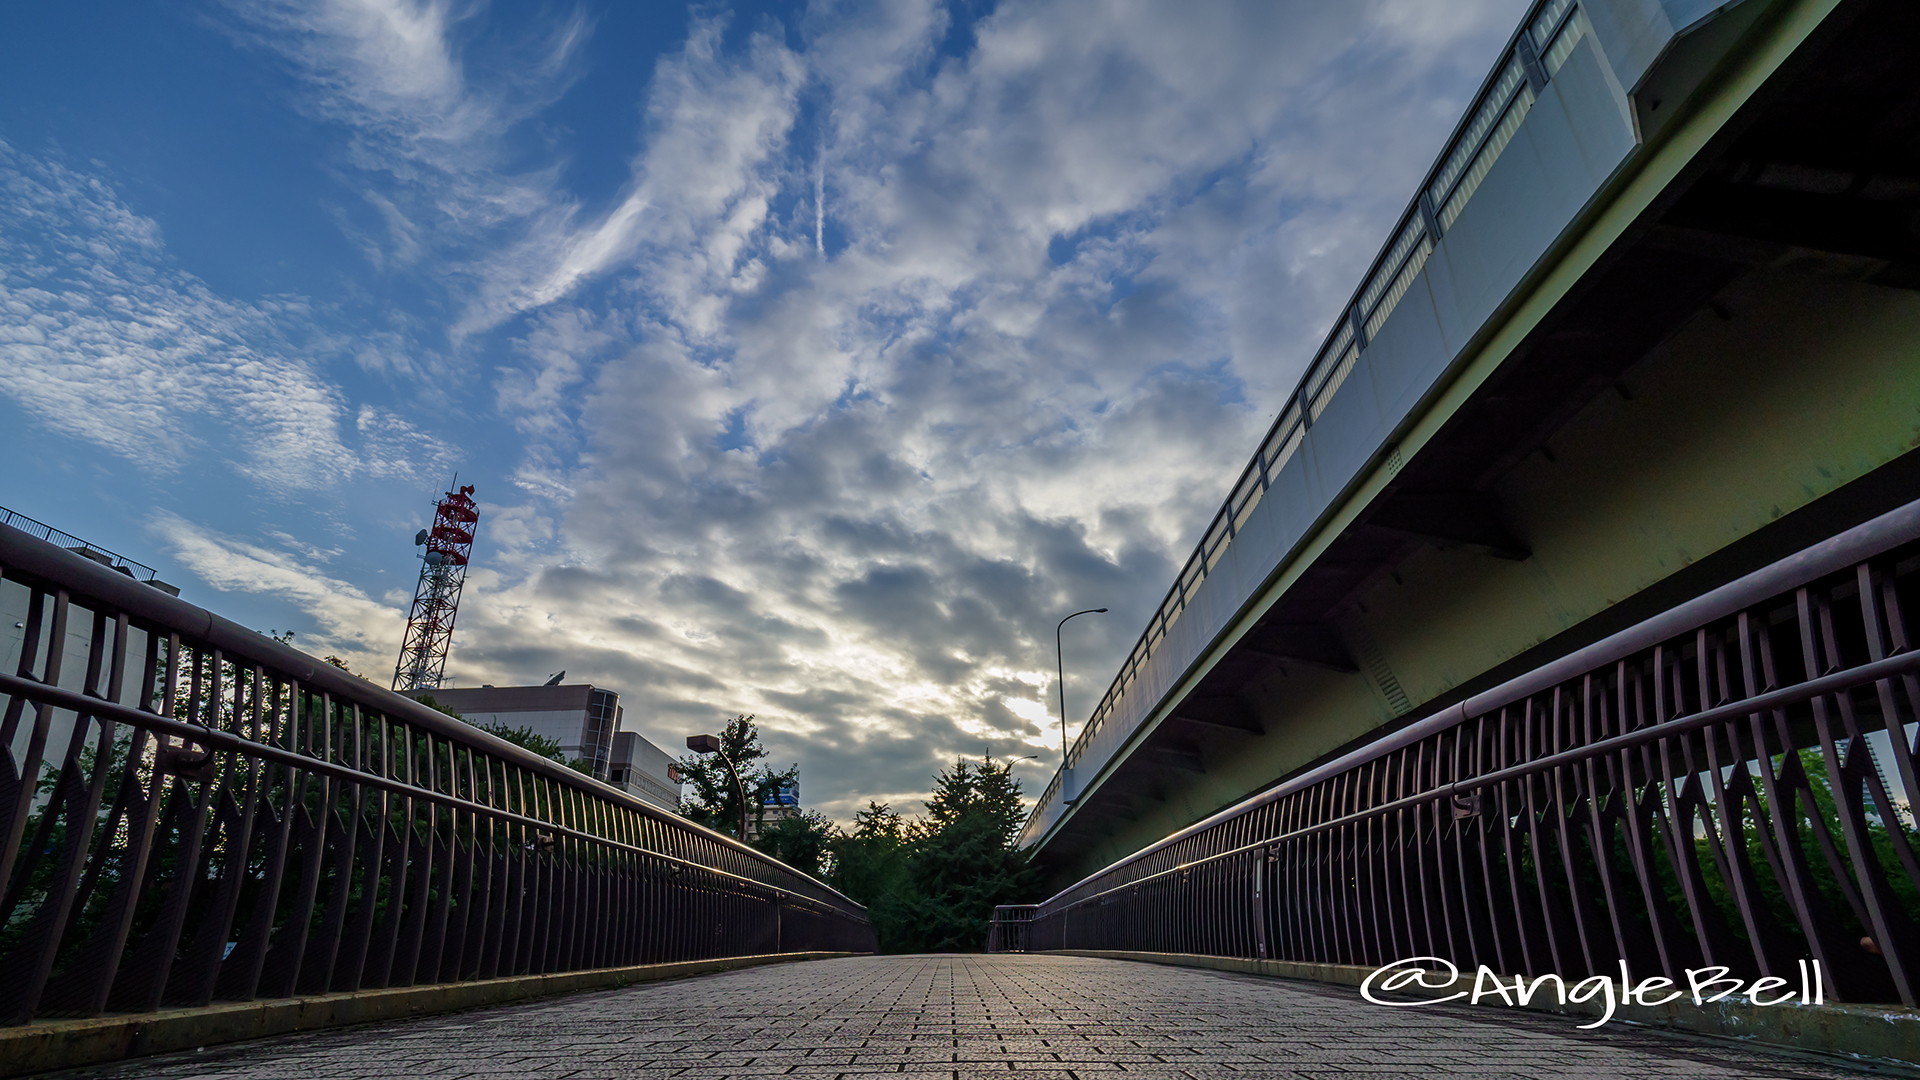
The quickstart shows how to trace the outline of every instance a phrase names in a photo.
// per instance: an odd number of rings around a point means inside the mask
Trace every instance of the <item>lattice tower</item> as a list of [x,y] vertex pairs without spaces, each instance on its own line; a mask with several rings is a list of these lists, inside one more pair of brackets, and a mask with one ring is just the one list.
[[459,601],[466,574],[478,519],[472,484],[449,492],[437,504],[432,526],[416,535],[415,543],[423,548],[420,574],[392,686],[397,691],[434,690],[441,686]]

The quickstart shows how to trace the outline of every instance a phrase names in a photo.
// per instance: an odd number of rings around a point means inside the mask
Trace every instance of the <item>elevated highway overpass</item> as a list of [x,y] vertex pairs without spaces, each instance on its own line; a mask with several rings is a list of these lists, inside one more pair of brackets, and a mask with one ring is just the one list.
[[989,947],[1200,959],[1319,979],[1422,956],[1430,967],[1620,981],[1718,969],[1759,986],[1808,986],[1810,999],[1920,1005],[1919,653],[1910,613],[1920,605],[1920,66],[1920,7],[1893,0],[1751,0],[1720,6],[1675,0],[1545,0],[1531,9],[1388,240],[1020,833],[1053,896],[998,913]]
[[[1549,0],[1531,8],[1285,406],[1040,799],[1019,838],[1043,869],[1058,908],[1142,879],[1098,876],[1212,823],[1239,822],[1209,853],[1292,833],[1241,819],[1261,798],[1497,689],[1874,520],[1887,581],[1907,582],[1903,526],[1885,521],[1920,490],[1920,42],[1920,7],[1891,0],[1754,0],[1722,5],[1681,0]],[[1901,723],[1884,721],[1876,740],[1882,800],[1905,803],[1913,757]],[[1281,915],[1241,923],[1236,942],[1179,949],[1280,956]],[[1843,846],[1828,859],[1856,879],[1859,922],[1872,925],[1877,871],[1847,860]],[[1582,800],[1622,805],[1599,786],[1563,799],[1564,854],[1587,826]],[[1687,768],[1673,765],[1656,811],[1682,819]],[[1877,949],[1920,917],[1891,899]],[[1826,741],[1795,735],[1794,747],[1845,751],[1845,731]],[[1550,726],[1514,758],[1562,747]],[[1898,816],[1864,788],[1865,821]],[[1357,887],[1353,871],[1328,871],[1327,890]],[[1878,641],[1888,615],[1871,612],[1861,641]],[[1251,871],[1249,897],[1287,884]],[[1598,918],[1625,902],[1608,892]],[[1426,829],[1451,828],[1438,810]]]

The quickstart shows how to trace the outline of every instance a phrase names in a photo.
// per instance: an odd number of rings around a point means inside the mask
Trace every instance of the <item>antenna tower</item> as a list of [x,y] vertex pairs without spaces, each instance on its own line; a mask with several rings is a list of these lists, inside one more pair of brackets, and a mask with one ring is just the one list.
[[392,686],[397,692],[440,689],[478,517],[471,484],[449,492],[437,504],[433,525],[416,533],[415,544],[424,548],[420,574]]

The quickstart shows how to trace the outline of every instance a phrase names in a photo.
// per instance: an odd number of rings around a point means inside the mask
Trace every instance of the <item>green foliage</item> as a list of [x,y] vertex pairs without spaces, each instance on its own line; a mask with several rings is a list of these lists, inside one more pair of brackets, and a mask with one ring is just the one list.
[[[474,726],[549,759],[561,762],[573,770],[592,776],[594,771],[593,761],[583,758],[567,758],[562,751],[562,744],[556,740],[539,735],[529,727],[511,727],[503,723],[473,723]],[[465,721],[463,714],[438,702],[431,694],[424,694],[417,699],[421,704],[454,718]]]
[[[719,755],[686,754],[676,763],[686,789],[681,802],[680,814],[704,826],[729,835],[737,834],[741,796]],[[739,714],[728,720],[720,735],[724,755],[734,764],[747,800],[747,811],[757,827],[764,822],[766,798],[785,784],[793,782],[798,776],[798,765],[780,771],[754,763],[767,756],[751,714]]]
[[423,705],[456,719],[464,720],[463,714],[449,707],[442,705],[430,694],[425,694],[416,699]]
[[511,727],[503,723],[477,723],[473,726],[541,756],[565,763],[567,759],[561,750],[561,744],[556,740],[542,736],[529,727]]
[[821,876],[827,867],[829,850],[835,831],[832,821],[817,811],[803,809],[793,815],[779,818],[761,828],[752,843],[755,848],[808,875]]
[[899,935],[893,927],[905,916],[901,901],[911,894],[905,822],[886,804],[871,801],[867,809],[856,814],[853,833],[835,835],[830,842],[832,865],[827,881],[851,898],[866,905],[884,947]]
[[[1842,859],[1847,857],[1840,811],[1828,773],[1825,755],[1818,749],[1805,747],[1791,756],[1775,755],[1774,763],[1779,782],[1791,791],[1805,784],[1802,794],[1789,802],[1795,826],[1810,841],[1823,828]],[[1847,895],[1856,877],[1849,865],[1838,874],[1818,843],[1803,842],[1807,871],[1805,880],[1829,913],[1837,940],[1852,942],[1870,937],[1871,929],[1861,921]],[[1883,817],[1870,799],[1865,804],[1865,837],[1879,866],[1887,869],[1886,883],[1898,907],[1907,912],[1920,911],[1920,891],[1909,877],[1896,869],[1901,865],[1893,830],[1904,832],[1909,847],[1920,847],[1920,835],[1906,825],[1899,810]],[[1783,883],[1772,873],[1758,832],[1750,825],[1744,832],[1746,855],[1758,893],[1754,900],[1798,947],[1804,947],[1803,937]],[[1729,934],[1746,942],[1748,931],[1712,840],[1696,835],[1693,846],[1708,900],[1717,909]],[[1687,910],[1680,879],[1661,850],[1660,855],[1667,897],[1676,910]],[[1757,812],[1764,820],[1771,812],[1764,792],[1754,791]],[[1841,873],[1850,878],[1843,886]]]
[[957,762],[937,775],[925,818],[906,821],[885,804],[874,803],[856,816],[854,832],[834,839],[829,883],[868,907],[884,952],[939,952],[982,950],[994,906],[1023,901],[1034,880],[1025,854],[1012,847],[1023,817],[1019,782],[1010,775],[1010,764],[997,764],[990,760],[977,764]]

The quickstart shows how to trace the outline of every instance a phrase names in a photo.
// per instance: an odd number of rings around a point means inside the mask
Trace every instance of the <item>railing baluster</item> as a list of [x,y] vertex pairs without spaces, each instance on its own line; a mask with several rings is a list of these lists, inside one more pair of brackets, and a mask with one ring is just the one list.
[[[412,702],[371,686],[95,564],[8,529],[0,529],[0,573],[25,587],[20,663],[4,680],[0,733],[0,1023],[158,1007],[659,961],[678,955],[730,955],[728,948],[873,948],[872,928],[857,904],[738,845]],[[85,657],[69,656],[67,623],[74,609],[90,613]],[[128,695],[128,660],[140,663],[136,693]],[[715,917],[733,921],[733,934],[715,938]],[[780,908],[806,916],[778,922]]]
[[[1421,721],[1417,737],[1393,736],[1147,848],[1031,909],[1030,940],[1072,947],[1196,950],[1290,961],[1373,964],[1420,953],[1527,974],[1612,975],[1623,959],[1638,978],[1720,963],[1740,977],[1792,976],[1807,951],[1820,963],[1829,999],[1912,1003],[1920,926],[1898,898],[1920,883],[1920,862],[1890,776],[1873,757],[1883,730],[1900,792],[1914,794],[1920,749],[1905,728],[1920,711],[1920,656],[1912,652],[1899,602],[1920,541],[1902,531],[1879,553],[1792,588],[1754,593],[1686,631],[1647,639],[1625,630],[1619,651],[1582,673],[1561,673],[1487,706]],[[1011,948],[1011,909],[995,918],[996,948]]]

